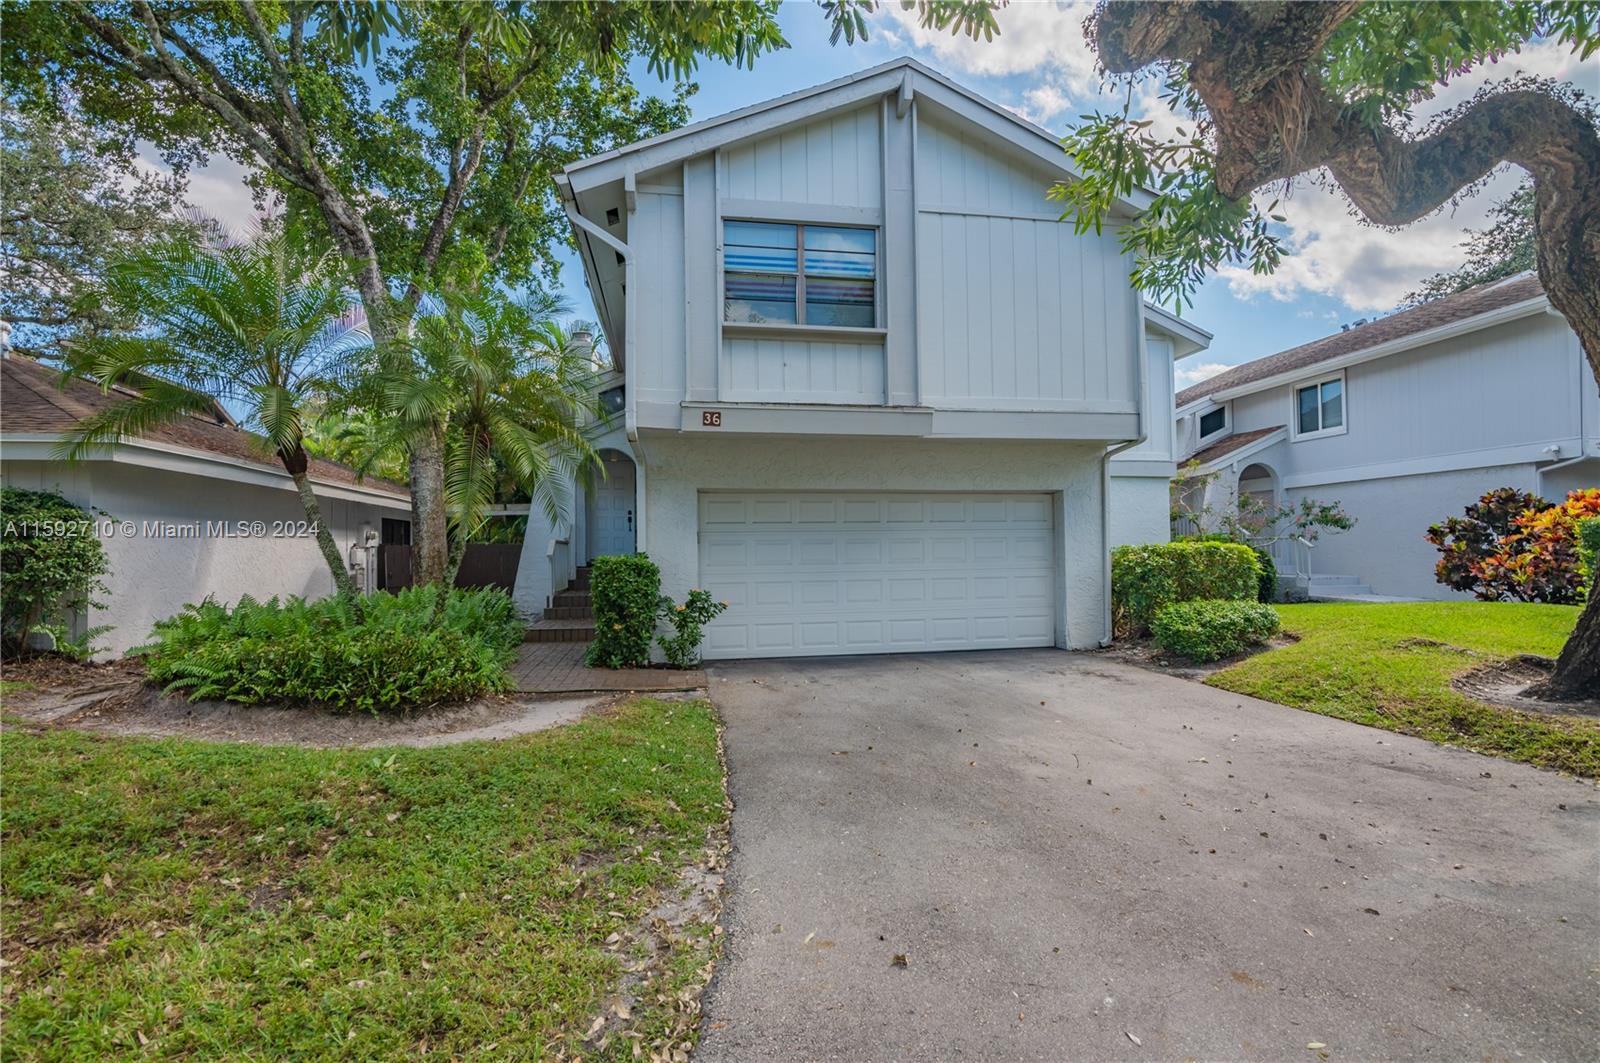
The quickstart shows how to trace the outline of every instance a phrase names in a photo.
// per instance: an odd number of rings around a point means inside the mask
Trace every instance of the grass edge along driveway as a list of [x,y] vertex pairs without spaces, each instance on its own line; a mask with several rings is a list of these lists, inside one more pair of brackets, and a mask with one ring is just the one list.
[[1391,604],[1321,603],[1277,606],[1286,631],[1300,639],[1297,643],[1252,656],[1205,679],[1209,685],[1321,714],[1588,777],[1600,776],[1600,719],[1522,712],[1469,699],[1451,688],[1450,679],[1477,667],[1525,653],[1554,657],[1576,622],[1579,607],[1487,602],[1428,602]]
[[[630,934],[656,901],[677,887],[678,869],[700,861],[727,817],[715,719],[708,703],[641,699],[567,727],[512,740],[428,749],[326,750],[108,738],[7,726],[4,734],[3,1003],[8,1059],[192,1058],[547,1058],[578,1054],[633,1059],[633,1032],[647,1051],[694,1035],[678,993],[702,978],[713,953],[713,928],[696,923],[669,937],[672,948],[649,964],[653,977],[621,1024],[614,997],[624,970],[645,958]],[[602,1010],[617,1030],[603,1049],[581,1041]]]

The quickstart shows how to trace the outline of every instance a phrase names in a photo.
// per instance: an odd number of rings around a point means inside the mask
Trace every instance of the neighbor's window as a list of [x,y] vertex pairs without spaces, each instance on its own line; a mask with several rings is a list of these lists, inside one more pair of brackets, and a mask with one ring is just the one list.
[[1302,436],[1344,428],[1343,380],[1341,376],[1296,389],[1297,419],[1297,433]]
[[1220,407],[1201,416],[1199,426],[1201,439],[1206,437],[1222,430],[1226,427],[1226,407]]
[[767,323],[851,327],[876,327],[877,230],[868,228],[726,221],[724,233],[725,320],[737,323]]
[[625,405],[625,387],[615,387],[602,392],[598,396],[599,404],[602,414],[608,416],[616,414],[622,411]]

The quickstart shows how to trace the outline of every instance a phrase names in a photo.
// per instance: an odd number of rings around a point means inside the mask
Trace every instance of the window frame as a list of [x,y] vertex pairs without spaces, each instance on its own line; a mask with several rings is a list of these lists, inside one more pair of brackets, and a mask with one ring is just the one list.
[[[1291,440],[1296,441],[1314,439],[1346,434],[1348,430],[1350,413],[1349,393],[1345,371],[1341,371],[1299,381],[1290,388],[1290,409]],[[1322,420],[1322,405],[1321,388],[1332,381],[1340,384],[1341,424],[1331,428],[1320,427],[1312,431],[1301,431],[1300,416],[1300,395],[1305,390],[1316,387],[1318,398],[1318,425]]]
[[[1231,421],[1227,404],[1222,404],[1211,409],[1203,411],[1196,416],[1196,425],[1197,439],[1201,441],[1214,437],[1228,430],[1231,426]],[[1219,411],[1223,414],[1223,420],[1221,426],[1209,432],[1205,431],[1203,424],[1205,418],[1211,414]]]
[[[855,221],[796,220],[785,218],[726,213],[718,218],[717,244],[718,250],[718,280],[723,311],[719,321],[721,329],[734,331],[799,333],[804,332],[824,333],[841,336],[884,335],[887,331],[884,325],[883,273],[884,253],[883,226]],[[796,228],[795,310],[796,322],[757,322],[730,320],[727,316],[727,277],[729,273],[761,273],[754,270],[729,270],[726,262],[727,248],[726,229],[729,222],[790,226]],[[871,277],[873,286],[872,325],[864,326],[814,324],[804,321],[806,305],[805,229],[812,228],[864,230],[873,233],[874,268]]]

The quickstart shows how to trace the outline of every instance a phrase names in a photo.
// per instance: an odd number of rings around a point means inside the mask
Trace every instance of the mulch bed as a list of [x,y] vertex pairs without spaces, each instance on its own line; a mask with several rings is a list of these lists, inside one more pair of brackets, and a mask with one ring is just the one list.
[[1524,692],[1531,686],[1548,678],[1555,662],[1548,658],[1532,655],[1520,655],[1512,659],[1483,665],[1457,676],[1451,684],[1456,691],[1472,699],[1489,704],[1534,713],[1600,717],[1600,697],[1573,701],[1550,701],[1525,697]]

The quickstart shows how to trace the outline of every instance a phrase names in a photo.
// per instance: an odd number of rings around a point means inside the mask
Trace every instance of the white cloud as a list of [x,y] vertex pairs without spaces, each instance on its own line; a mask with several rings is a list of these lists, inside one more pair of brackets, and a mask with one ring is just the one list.
[[1197,363],[1179,361],[1175,368],[1174,374],[1176,389],[1181,390],[1215,376],[1233,366],[1215,362]]
[[995,12],[1000,32],[993,40],[974,39],[963,34],[925,28],[919,22],[919,12],[896,3],[883,5],[875,17],[880,21],[888,21],[917,48],[930,52],[944,65],[960,73],[988,76],[1003,76],[1049,72],[1068,88],[1090,93],[1098,83],[1095,54],[1082,33],[1082,22],[1093,11],[1093,3],[1059,2],[1016,2]]
[[[188,205],[199,213],[218,222],[228,232],[239,235],[249,232],[263,216],[254,204],[251,191],[245,182],[253,171],[224,155],[212,155],[204,165],[191,168],[188,174],[185,198]],[[142,145],[136,165],[151,173],[170,176],[171,170],[150,145]]]

